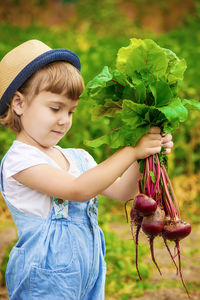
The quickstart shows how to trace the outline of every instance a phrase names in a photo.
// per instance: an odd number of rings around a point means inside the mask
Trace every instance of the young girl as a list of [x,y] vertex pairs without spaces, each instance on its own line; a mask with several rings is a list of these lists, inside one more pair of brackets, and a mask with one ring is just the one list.
[[161,136],[159,128],[151,128],[150,133],[142,137],[135,147],[128,146],[122,148],[103,162],[97,165],[89,153],[82,149],[63,149],[56,145],[69,130],[72,124],[72,115],[78,105],[78,99],[83,90],[84,85],[80,72],[80,61],[76,54],[66,49],[52,49],[38,40],[31,40],[20,45],[5,56],[0,63],[0,123],[16,132],[16,139],[2,160],[1,165],[1,191],[7,205],[11,212],[18,230],[18,242],[11,251],[6,273],[6,281],[10,300],[31,300],[35,299],[50,300],[104,300],[104,290],[106,267],[104,259],[105,253],[105,244],[103,234],[97,223],[97,195],[100,194],[118,200],[125,201],[133,197],[137,191],[137,182],[139,175],[137,160],[159,152],[162,144],[166,149],[166,153],[170,152],[173,144],[171,135]]

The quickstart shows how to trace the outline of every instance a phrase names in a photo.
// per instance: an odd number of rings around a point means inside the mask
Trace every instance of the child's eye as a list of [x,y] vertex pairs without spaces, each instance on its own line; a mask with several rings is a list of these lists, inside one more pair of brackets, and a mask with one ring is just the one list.
[[56,112],[59,111],[59,107],[50,107],[50,109]]

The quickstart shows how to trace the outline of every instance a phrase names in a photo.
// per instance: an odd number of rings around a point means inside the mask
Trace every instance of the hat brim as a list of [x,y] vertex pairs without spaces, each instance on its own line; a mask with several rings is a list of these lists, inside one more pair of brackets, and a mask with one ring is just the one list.
[[73,52],[67,49],[54,49],[46,52],[39,56],[33,60],[21,70],[5,91],[1,98],[0,105],[0,115],[3,115],[6,111],[14,94],[23,84],[23,83],[39,69],[44,66],[52,62],[57,61],[65,61],[70,63],[74,66],[80,71],[81,70],[81,66],[80,61],[77,55]]

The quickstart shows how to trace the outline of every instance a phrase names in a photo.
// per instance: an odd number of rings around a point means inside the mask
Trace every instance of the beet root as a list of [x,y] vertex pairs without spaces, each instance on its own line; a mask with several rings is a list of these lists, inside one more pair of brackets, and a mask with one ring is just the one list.
[[142,223],[142,229],[145,234],[150,237],[154,237],[158,235],[162,232],[164,224],[164,220],[165,216],[164,211],[159,207],[158,206],[154,214],[154,215],[144,217]]
[[152,260],[157,268],[160,274],[161,276],[162,274],[158,265],[155,259],[154,252],[154,245],[153,247],[154,236],[153,236],[149,238],[151,239],[149,241],[150,245],[150,248]]
[[171,241],[178,241],[184,238],[190,234],[191,230],[191,226],[190,224],[185,222],[181,220],[173,221],[175,220],[169,220],[171,221],[167,221],[164,227],[163,232],[163,236],[167,239]]
[[[138,247],[139,233],[141,228],[141,224],[138,224],[136,228],[135,240],[136,250],[136,268],[138,275],[140,279],[141,281],[142,279],[139,269],[138,264]],[[134,240],[133,228],[131,226],[132,235]]]
[[155,210],[156,212],[157,205],[156,201],[153,199],[144,194],[138,194],[135,198],[135,202],[134,206],[136,210],[137,210],[144,216],[148,216],[154,214]]
[[184,281],[183,278],[181,267],[181,258],[179,241],[189,235],[191,231],[191,225],[181,220],[167,220],[165,223],[165,224],[162,235],[163,235],[164,240],[167,239],[176,243],[177,252],[179,265],[179,272],[181,279],[182,283],[189,298],[190,298],[190,296]]

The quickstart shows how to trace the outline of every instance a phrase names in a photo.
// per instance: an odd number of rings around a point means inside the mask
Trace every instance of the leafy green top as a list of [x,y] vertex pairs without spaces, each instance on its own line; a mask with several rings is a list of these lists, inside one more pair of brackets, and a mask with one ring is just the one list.
[[85,90],[80,98],[91,100],[93,119],[103,116],[109,117],[111,124],[116,124],[116,120],[119,125],[108,133],[92,141],[87,141],[87,144],[93,147],[97,147],[103,144],[108,144],[113,148],[117,148],[121,146],[130,145],[134,146],[137,142],[145,133],[149,132],[150,127],[155,126],[159,126],[163,132],[171,133],[178,127],[180,122],[184,122],[188,115],[188,109],[196,109],[200,110],[200,103],[193,100],[180,99],[178,96],[178,83],[182,80],[186,67],[186,63],[184,59],[180,59],[169,49],[162,48],[152,40],[148,39],[143,40],[132,38],[128,47],[123,47],[119,49],[116,61],[116,69],[111,72],[106,65],[100,73],[88,83]]

